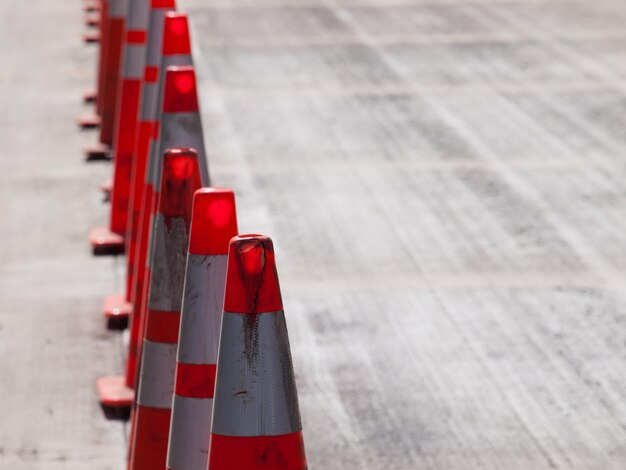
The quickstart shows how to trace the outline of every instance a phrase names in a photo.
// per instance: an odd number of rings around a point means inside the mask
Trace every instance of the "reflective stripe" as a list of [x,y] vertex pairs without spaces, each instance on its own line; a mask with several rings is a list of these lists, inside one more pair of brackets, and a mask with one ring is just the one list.
[[153,121],[156,115],[157,109],[158,88],[159,88],[157,81],[151,82],[146,81],[143,83],[142,94],[141,112],[140,116],[142,121]]
[[123,78],[130,78],[139,80],[143,78],[144,70],[145,45],[130,44],[126,44],[124,51],[124,57]]
[[108,15],[110,19],[117,18],[125,18],[128,7],[127,0],[108,0]]
[[150,248],[152,254],[150,262],[151,277],[148,300],[148,308],[152,310],[181,312],[182,296],[184,288],[185,265],[188,242],[188,234],[185,222],[182,218],[171,219],[169,229],[162,215],[157,213],[152,220],[154,220]]
[[180,345],[177,359],[179,363],[198,364],[216,364],[223,306],[227,259],[227,255],[206,256],[189,254],[187,258],[187,263],[183,304],[180,328]]
[[147,65],[159,66],[160,62],[161,52],[163,40],[164,16],[170,9],[156,8],[152,8],[150,13],[148,46],[146,60]]
[[151,0],[129,0],[128,29],[129,30],[146,30],[148,26]]
[[177,345],[168,343],[156,343],[148,340],[144,340],[137,400],[137,404],[142,406],[165,409],[171,409],[174,386],[174,379],[176,363],[175,360]]
[[302,432],[276,436],[234,437],[222,436],[211,433],[208,470],[233,470],[237,469],[256,470],[284,469],[293,470],[307,470],[307,465]]
[[205,399],[186,398],[174,395],[167,462],[167,467],[174,470],[206,470],[207,466],[211,416],[213,399]]
[[161,184],[161,172],[164,152],[169,148],[184,147],[190,147],[197,150],[200,170],[201,182],[204,187],[208,184],[208,172],[204,140],[200,115],[199,113],[162,113],[159,141],[158,145],[153,145],[153,151],[150,160],[150,179],[148,183],[153,185],[155,188],[159,188]]
[[245,315],[225,312],[223,316],[216,383],[215,400],[212,433],[224,436],[269,436],[296,433],[302,429],[287,330],[283,311],[253,315]]

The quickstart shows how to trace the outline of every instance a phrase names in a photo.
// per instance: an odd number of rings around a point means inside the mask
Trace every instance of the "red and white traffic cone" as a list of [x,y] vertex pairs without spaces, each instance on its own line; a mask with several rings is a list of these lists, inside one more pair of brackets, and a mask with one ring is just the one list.
[[[112,252],[117,253],[124,250],[124,241],[129,201],[130,172],[132,163],[139,101],[140,86],[143,73],[149,10],[149,0],[135,0],[128,2],[126,35],[124,45],[123,66],[119,84],[119,96],[117,101],[116,126],[114,137],[114,170],[113,189],[111,193],[111,218],[109,228],[95,228],[90,235],[90,241],[94,251]],[[106,376],[98,379],[96,385],[101,403],[105,410],[123,415],[129,411],[134,398],[134,379],[129,383],[127,376]],[[106,298],[104,304],[104,313],[109,321],[120,322],[119,318],[127,318],[132,307],[126,294],[113,295]]]
[[224,309],[221,331],[210,445],[208,470],[303,470],[307,468],[296,387],[287,331],[271,239],[261,235],[242,235],[232,239],[229,250]]
[[206,470],[219,338],[223,305],[229,240],[237,234],[237,226],[234,194],[230,189],[204,188],[197,191],[194,198],[191,229],[185,280],[185,290],[182,308],[171,426],[169,436],[167,468],[173,470]]
[[[100,13],[101,19],[106,19],[107,0],[91,0],[84,3],[83,10],[87,13],[95,14]],[[83,41],[88,44],[93,43],[98,43],[101,38],[101,31],[94,31],[82,34]],[[100,21],[100,28],[101,30],[103,21]]]
[[101,34],[102,38],[99,57],[98,88],[97,114],[100,118],[100,132],[98,144],[88,146],[83,149],[88,161],[109,159],[113,138],[113,129],[115,114],[122,48],[126,15],[125,0],[104,0],[103,5],[103,19],[101,27]]
[[101,101],[101,114],[102,122],[100,128],[100,142],[110,147],[113,145],[113,136],[116,108],[118,87],[120,75],[120,69],[123,47],[126,17],[126,0],[108,0],[108,17],[106,23],[106,30],[105,68],[102,80],[102,88],[100,89]]
[[[109,15],[108,13],[109,5],[109,0],[100,0],[102,19],[99,30],[102,40],[102,42],[99,47],[98,58],[98,67],[97,88],[100,92],[103,88],[103,82],[105,74],[106,64],[106,55],[107,39],[106,39]],[[102,103],[102,98],[96,104],[96,111],[98,115],[101,115]]]
[[[139,217],[144,190],[146,165],[150,143],[159,126],[157,112],[157,93],[160,86],[160,78],[161,53],[163,38],[163,30],[167,25],[163,17],[169,8],[174,8],[176,3],[172,0],[163,0],[162,7],[155,7],[155,1],[152,4],[144,80],[142,86],[141,103],[137,127],[137,134],[131,176],[131,197],[127,225],[127,252],[128,256],[127,273],[127,293],[132,292],[133,288],[136,259],[138,250],[137,245],[139,222]],[[142,259],[141,269],[145,264],[145,259]]]
[[[84,22],[86,26],[91,27],[99,27],[101,24],[101,20],[102,18],[100,14],[89,14],[85,16]],[[105,1],[107,0],[102,0]]]
[[[82,98],[85,103],[96,103],[98,116],[99,114],[98,91],[101,87],[102,76],[104,71],[104,67],[103,63],[104,59],[104,51],[102,46],[100,46],[98,54],[98,59],[96,83],[96,88],[84,91]],[[98,26],[100,31],[105,27],[105,23],[107,16],[107,4],[108,0],[102,0],[97,3],[102,12],[97,14],[102,17]]]
[[191,149],[170,149],[165,153],[162,172],[163,176],[157,212],[154,219],[153,248],[150,264],[152,273],[149,287],[148,310],[146,318],[144,340],[136,402],[132,423],[129,470],[165,469],[176,362],[176,357],[185,272],[185,263],[189,241],[189,232],[194,192],[201,187],[197,153]]
[[139,0],[128,3],[127,28],[124,49],[123,67],[119,85],[119,95],[116,114],[116,128],[114,138],[114,178],[113,191],[111,195],[111,213],[109,227],[99,227],[92,230],[89,237],[92,248],[95,254],[119,254],[124,252],[124,244],[128,211],[128,204],[130,188],[130,172],[135,140],[135,132],[138,112],[140,85],[143,74],[145,55],[146,30],[148,21],[149,5],[149,0]]
[[[164,93],[168,98],[169,105],[164,108],[159,120],[165,141],[170,147],[161,147],[161,154],[153,152],[145,171],[145,180],[138,223],[137,242],[137,251],[134,267],[132,294],[133,307],[126,375],[128,385],[132,387],[137,368],[136,363],[141,347],[140,338],[146,310],[147,289],[151,274],[148,261],[153,248],[150,237],[152,231],[151,218],[156,210],[156,203],[161,185],[161,172],[163,155],[168,148],[178,148],[189,147],[197,149],[202,186],[208,186],[209,182],[208,171],[200,122],[199,109],[195,84],[195,76],[192,69],[168,67],[165,80]],[[180,119],[175,118],[180,114]]]
[[83,11],[88,12],[97,12],[101,11],[101,0],[86,0],[83,4]]

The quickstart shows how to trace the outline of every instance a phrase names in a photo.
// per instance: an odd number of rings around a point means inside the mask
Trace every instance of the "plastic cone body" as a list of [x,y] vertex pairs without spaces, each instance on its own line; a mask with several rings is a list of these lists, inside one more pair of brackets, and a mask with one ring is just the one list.
[[[117,116],[114,140],[114,176],[111,197],[111,212],[109,233],[118,235],[123,245],[126,226],[129,198],[130,173],[135,136],[134,131],[137,121],[140,83],[143,73],[146,32],[149,10],[149,0],[127,0],[126,28],[123,49],[122,70],[118,85]],[[129,385],[125,377],[104,377],[97,382],[101,402],[110,406],[129,407],[132,403],[134,383]],[[129,301],[127,293],[124,298]]]
[[297,394],[287,331],[274,259],[273,245],[269,238],[258,235],[245,235],[232,239],[229,252],[224,311],[222,322],[212,424],[208,470],[302,470],[307,468]]
[[173,470],[206,470],[209,441],[219,337],[223,305],[227,257],[229,240],[237,233],[234,193],[229,189],[205,188],[195,192],[189,249],[187,260],[184,297],[182,310],[174,394],[167,460],[167,468]]
[[100,142],[109,146],[113,146],[113,136],[115,117],[118,85],[120,72],[123,38],[125,30],[125,23],[127,0],[107,0],[106,17],[102,17],[102,39],[101,44],[103,72],[99,92],[99,109],[101,118],[100,135]]
[[114,179],[111,204],[110,231],[125,236],[127,226],[131,171],[136,131],[141,80],[143,78],[145,55],[146,31],[148,23],[149,0],[129,0],[127,22],[122,71],[119,86],[119,96],[117,102],[117,117],[114,138]]
[[[141,88],[141,94],[134,154],[131,176],[131,193],[127,224],[127,244],[128,260],[126,292],[130,300],[133,296],[132,292],[136,268],[137,248],[137,235],[139,228],[139,216],[144,188],[145,170],[149,148],[149,143],[158,128],[157,113],[157,98],[155,88],[158,89],[159,71],[163,38],[163,23],[166,12],[176,7],[173,0],[151,2],[147,46],[146,51],[144,77]],[[141,267],[145,266],[145,259],[141,260]]]
[[[134,315],[138,320],[138,324],[133,323],[131,330],[127,366],[127,382],[132,384],[136,369],[132,361],[134,357],[139,357],[140,344],[137,339],[143,329],[142,324],[146,309],[147,288],[151,274],[149,264],[145,261],[150,259],[152,247],[150,234],[152,230],[150,219],[155,212],[159,189],[161,185],[161,171],[164,152],[169,148],[189,147],[197,149],[202,186],[208,186],[208,172],[201,127],[193,68],[189,67],[180,68],[168,67],[163,88],[163,95],[177,105],[170,107],[163,105],[160,121],[162,134],[157,145],[160,152],[152,152],[146,167],[145,182],[139,218],[139,226],[135,267],[133,294]],[[181,88],[179,81],[183,82],[186,86]]]
[[100,46],[98,54],[98,68],[96,94],[96,111],[98,115],[102,115],[102,91],[104,87],[103,83],[106,63],[106,46],[107,44],[106,37],[108,25],[107,23],[108,19],[108,0],[101,0],[101,12],[100,35],[103,40]]
[[190,150],[173,150],[165,156],[163,167],[163,184],[158,203],[158,210],[154,218],[154,248],[150,262],[153,275],[150,280],[148,305],[136,402],[131,431],[130,470],[159,470],[165,468],[176,359],[176,355],[184,281],[186,255],[189,238],[193,193],[200,188],[197,154]]

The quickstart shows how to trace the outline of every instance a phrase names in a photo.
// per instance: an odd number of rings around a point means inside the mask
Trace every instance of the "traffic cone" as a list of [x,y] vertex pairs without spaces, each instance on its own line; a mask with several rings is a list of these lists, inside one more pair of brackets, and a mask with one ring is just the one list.
[[[140,83],[144,66],[146,41],[150,0],[133,0],[128,3],[126,34],[124,48],[123,70],[119,85],[120,92],[117,105],[116,130],[114,136],[115,161],[113,190],[111,194],[111,219],[110,228],[101,228],[93,229],[90,235],[90,241],[94,252],[101,249],[105,252],[119,252],[124,250],[124,232],[127,228],[121,222],[120,212],[128,212],[128,198],[132,157],[134,146],[139,99]],[[95,382],[101,404],[108,415],[126,417],[134,399],[134,381],[129,383],[126,376],[104,376]],[[116,323],[118,314],[127,318],[132,306],[125,295],[116,294],[106,298],[104,304],[105,317]],[[96,239],[97,233],[102,233],[102,240]]]
[[163,17],[168,8],[175,8],[175,2],[171,0],[165,0],[161,2],[152,2],[149,37],[148,41],[144,79],[142,87],[141,103],[137,127],[137,135],[131,175],[131,194],[127,225],[127,248],[128,252],[127,285],[128,300],[131,300],[131,295],[137,250],[137,236],[139,221],[139,215],[144,189],[145,171],[150,142],[158,128],[157,113],[157,94],[159,86],[161,59],[161,51],[163,40],[163,30],[167,25]]
[[185,280],[185,290],[181,318],[171,425],[169,437],[167,469],[206,470],[218,348],[218,344],[223,306],[229,240],[237,234],[237,228],[234,193],[229,189],[204,188],[197,191],[194,198],[191,229]]
[[83,102],[88,103],[94,103],[96,102],[98,97],[97,90],[95,89],[88,89],[83,92],[82,97]]
[[[104,16],[101,18],[106,18],[106,2],[109,0],[90,0],[92,1],[85,2],[83,6],[83,10],[87,13],[99,13]],[[90,31],[82,35],[83,42],[90,44],[99,42],[101,38],[101,31]],[[103,26],[101,21],[100,28]]]
[[115,114],[121,57],[126,13],[125,0],[104,0],[102,10],[103,19],[100,31],[102,39],[100,48],[99,61],[98,82],[99,98],[96,104],[97,113],[100,117],[100,128],[99,143],[85,147],[84,151],[87,161],[106,159],[110,158],[110,150],[113,138],[113,126],[115,118]]
[[107,17],[105,23],[106,32],[105,36],[106,40],[106,47],[104,51],[104,69],[100,91],[101,113],[102,123],[100,129],[100,142],[109,146],[113,146],[113,134],[117,97],[117,93],[120,74],[120,68],[124,35],[125,31],[126,11],[126,0],[108,0]]
[[152,153],[145,171],[146,176],[143,192],[140,213],[138,218],[137,251],[134,267],[132,294],[133,312],[127,361],[127,385],[131,386],[135,383],[136,365],[137,358],[140,357],[140,338],[146,310],[147,289],[151,274],[146,261],[150,259],[150,255],[153,245],[150,241],[151,227],[150,220],[156,209],[156,203],[161,185],[161,172],[163,155],[168,148],[190,147],[197,149],[202,186],[209,186],[208,170],[200,120],[194,73],[192,67],[167,67],[163,93],[167,98],[167,105],[163,103],[161,117],[159,121],[163,136],[155,146],[162,150]]
[[271,239],[261,235],[242,235],[232,239],[229,250],[224,311],[222,321],[210,445],[208,470],[303,470],[307,468],[297,394],[288,337]]
[[140,0],[128,2],[127,28],[124,49],[124,57],[122,71],[119,86],[119,96],[117,101],[116,120],[114,139],[114,180],[113,191],[111,195],[111,215],[108,227],[99,227],[91,230],[89,238],[94,254],[119,254],[124,252],[124,246],[128,208],[131,163],[134,146],[138,109],[140,85],[143,74],[145,55],[146,30],[148,21],[149,5],[149,0]]
[[[100,47],[98,55],[97,76],[96,84],[96,88],[92,90],[88,90],[83,93],[83,101],[86,103],[90,103],[94,102],[98,107],[98,88],[100,90],[103,71],[104,52],[102,47]],[[101,12],[102,17],[106,18],[106,5],[108,0],[100,0],[97,4]],[[98,25],[101,31],[104,26],[104,22],[100,21],[102,22]],[[99,108],[98,113],[99,115]]]
[[97,12],[101,11],[101,0],[86,0],[83,5],[83,10],[86,12]]
[[197,153],[191,149],[171,149],[166,152],[163,162],[161,189],[153,226],[153,247],[150,261],[151,275],[143,344],[143,351],[131,435],[129,470],[145,470],[165,468],[176,360],[176,356],[185,271],[185,263],[189,241],[189,232],[194,192],[201,187]]
[[97,31],[92,31],[84,33],[83,33],[82,37],[83,41],[87,44],[92,44],[99,43],[100,41],[100,33]]
[[101,15],[97,14],[92,14],[85,16],[85,17],[84,21],[86,26],[91,27],[99,27],[101,24],[101,19],[102,19]]

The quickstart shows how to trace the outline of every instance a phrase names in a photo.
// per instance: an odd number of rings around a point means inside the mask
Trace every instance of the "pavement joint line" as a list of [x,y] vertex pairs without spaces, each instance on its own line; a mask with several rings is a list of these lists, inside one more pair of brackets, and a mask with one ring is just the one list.
[[[620,29],[610,30],[604,29],[592,30],[583,30],[564,31],[552,36],[544,36],[532,30],[525,35],[518,32],[498,31],[479,33],[442,33],[420,34],[380,34],[372,35],[376,43],[382,46],[407,45],[442,45],[469,44],[485,42],[504,44],[529,43],[540,44],[552,43],[556,40],[563,42],[579,42],[593,40],[610,40],[626,38],[626,30]],[[358,45],[363,41],[354,35],[338,35],[296,36],[289,35],[273,37],[263,36],[254,36],[222,37],[205,35],[202,48],[249,48],[314,47],[350,45]]]
[[[554,3],[550,0],[386,0],[383,4],[378,0],[344,0],[342,6],[348,8],[366,8],[377,9],[393,7],[428,7],[451,6],[453,7],[480,4],[494,5],[504,5],[549,4]],[[256,0],[245,0],[240,3],[215,2],[202,6],[202,10],[230,10],[253,9],[273,9],[277,8],[286,9],[306,9],[319,8],[319,2],[304,2],[274,1],[270,0],[263,2]],[[197,7],[193,6],[185,10],[192,12]],[[618,0],[608,0],[617,2]]]
[[[523,83],[492,82],[484,85],[476,84],[446,85],[414,85],[406,84],[402,85],[360,86],[337,86],[333,84],[309,86],[308,85],[298,86],[293,85],[279,86],[235,87],[212,82],[212,86],[219,87],[224,95],[228,97],[256,97],[263,98],[267,95],[277,95],[309,97],[311,95],[366,96],[397,96],[435,94],[488,93],[496,92],[513,95],[522,94],[531,94],[535,95],[551,93],[561,94],[584,91],[602,91],[619,89],[616,82],[586,80],[577,82],[544,83],[546,82]],[[617,81],[620,87],[626,88],[626,78]]]
[[[270,161],[276,161],[278,155],[254,153],[254,160],[249,162],[249,166],[253,167],[255,173],[275,173],[290,172],[301,168],[305,165],[312,169],[318,168],[322,170],[354,171],[354,164],[357,159],[360,169],[382,171],[414,170],[425,171],[473,170],[477,169],[492,170],[493,166],[490,161],[478,158],[460,161],[434,155],[422,154],[417,153],[404,156],[397,160],[385,161],[375,159],[376,155],[356,154],[345,155],[346,161],[337,161],[337,155],[331,154],[319,154],[315,161],[302,161],[294,162],[292,158],[278,163],[266,163]],[[525,154],[507,158],[507,165],[513,168],[528,170],[559,170],[566,169],[587,172],[592,169],[611,170],[615,168],[615,156],[609,155],[586,155],[582,156],[564,152],[564,155],[547,155]],[[220,152],[220,158],[225,162],[214,162],[214,168],[225,170],[236,167],[228,161],[231,156],[228,152]],[[626,166],[626,159],[618,163]],[[569,159],[562,158],[567,154]]]
[[[605,259],[603,255],[597,252],[577,230],[555,210],[551,206],[526,179],[507,164],[468,127],[467,123],[462,120],[447,106],[439,101],[425,96],[424,100],[428,102],[431,107],[444,121],[449,123],[459,134],[491,164],[493,168],[512,189],[542,212],[554,228],[569,245],[579,248],[579,253],[584,262],[598,272],[609,275],[610,279],[621,279],[621,272]],[[336,12],[336,16],[352,29],[357,36],[376,53],[385,64],[400,77],[406,80],[411,80],[403,66],[375,41],[374,37],[362,28],[354,19],[352,15],[334,0],[323,0],[327,5]]]
[[[538,95],[546,105],[581,129],[590,134],[596,139],[609,147],[615,151],[623,151],[623,146],[603,130],[599,128],[596,122],[583,119],[568,109],[561,103],[557,101],[554,97],[547,94]],[[568,57],[571,61],[578,66],[583,66],[594,75],[603,68],[598,62],[588,58],[587,56],[574,52],[569,48],[555,45],[554,42],[555,37],[548,36],[540,36],[542,40],[546,40],[546,45],[562,56]],[[604,83],[609,84],[617,91],[623,92],[626,90],[620,82],[613,74],[605,69],[603,73],[603,77]],[[504,21],[511,23],[511,20],[516,27],[526,28],[524,24],[507,17],[500,17],[494,18],[494,23],[500,24]],[[481,17],[489,16],[483,13]]]
[[281,283],[286,290],[305,294],[313,292],[348,292],[366,289],[373,292],[423,291],[434,289],[449,290],[530,289],[552,290],[556,288],[571,289],[580,289],[591,288],[626,293],[626,270],[619,271],[620,275],[615,274],[616,270],[606,273],[601,273],[588,271],[572,274],[541,272],[502,272],[480,273],[470,270],[466,273],[450,274],[426,274],[422,276],[409,273],[394,276],[373,274],[362,274],[355,281],[338,275],[336,279],[329,275],[324,280],[312,280],[300,278],[294,273],[290,273],[289,280]]

